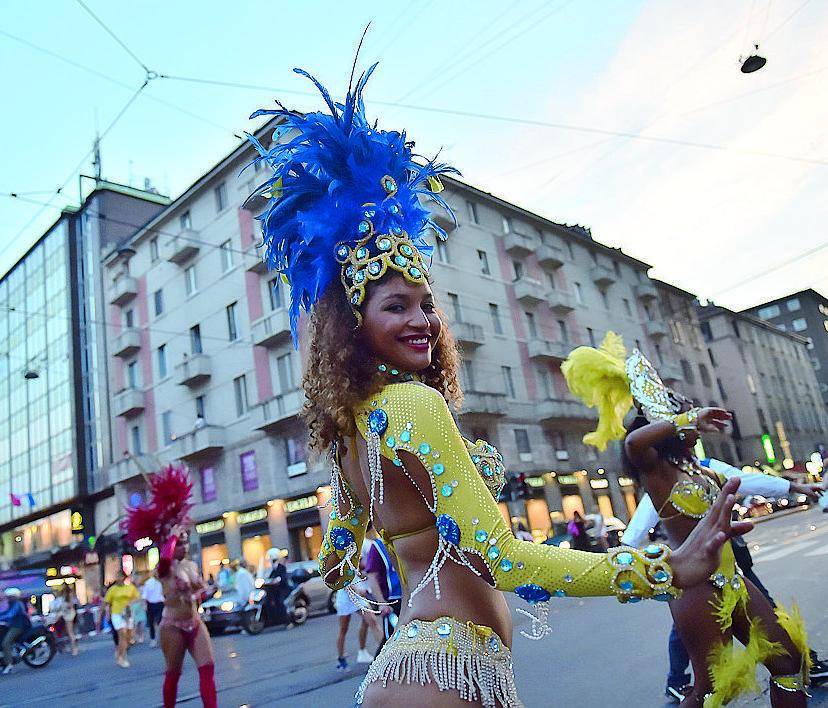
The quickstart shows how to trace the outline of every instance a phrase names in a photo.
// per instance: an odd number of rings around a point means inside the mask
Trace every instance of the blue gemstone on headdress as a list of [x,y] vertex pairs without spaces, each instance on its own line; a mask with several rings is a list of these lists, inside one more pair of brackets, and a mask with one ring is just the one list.
[[360,292],[356,292],[351,296],[350,301],[352,305],[358,305],[360,302]]
[[548,601],[551,597],[550,593],[542,587],[534,583],[530,583],[516,587],[514,592],[518,597],[531,604]]
[[368,220],[364,220],[359,222],[358,226],[358,230],[361,234],[365,234],[370,232],[371,228],[371,224]]
[[397,265],[402,267],[406,266],[407,262],[407,260],[402,256],[398,255],[394,257],[394,261]]
[[412,267],[409,269],[409,273],[412,278],[418,279],[422,277],[422,273],[420,269],[416,267]]
[[615,561],[616,565],[621,565],[625,566],[633,564],[634,559],[633,555],[629,552],[624,552],[618,553],[615,557]]
[[419,628],[417,624],[411,624],[407,630],[407,635],[410,639],[416,637],[419,632]]
[[560,589],[556,589],[554,593],[555,597],[566,597],[567,593],[564,590]]
[[500,644],[498,638],[494,636],[490,636],[488,640],[488,646],[491,652],[498,653],[500,650]]
[[366,219],[372,219],[375,215],[376,217],[376,209],[372,208],[368,208],[364,210],[363,214]]
[[388,426],[388,418],[387,414],[383,409],[377,408],[370,413],[367,420],[369,429],[374,433],[381,436],[386,430]]
[[365,247],[361,247],[357,250],[356,254],[357,258],[361,260],[366,258],[369,256],[369,252],[367,248]]
[[482,471],[485,476],[490,477],[494,474],[493,473],[489,465],[488,464],[484,464],[482,468]]
[[403,230],[401,226],[395,224],[391,226],[389,230],[393,235],[398,236],[402,234]]
[[375,275],[379,273],[381,269],[381,264],[377,262],[373,262],[368,265],[368,269],[371,274]]
[[400,252],[407,256],[412,256],[413,254],[413,249],[407,244],[401,244],[399,248]]
[[335,549],[340,550],[345,550],[350,544],[355,542],[353,533],[348,529],[340,527],[336,527],[331,531],[330,536],[331,541]]
[[383,177],[382,184],[383,188],[386,192],[390,194],[394,193],[397,189],[397,185],[394,179],[389,176]]
[[634,585],[632,581],[627,580],[619,582],[619,587],[622,591],[626,592],[630,592],[634,589]]
[[345,275],[350,278],[353,278],[354,273],[356,269],[354,265],[350,264],[346,267],[345,271]]
[[353,278],[354,282],[358,284],[363,282],[365,279],[365,272],[364,270],[360,270],[355,273]]
[[389,206],[389,212],[395,215],[399,215],[401,211],[399,205],[397,204],[393,204]]
[[456,521],[450,516],[446,514],[440,514],[436,520],[436,525],[439,535],[446,541],[455,546],[459,544],[460,538],[460,528]]
[[661,594],[654,595],[652,599],[659,601],[669,601],[674,598],[673,597],[670,593],[659,593]]
[[395,439],[393,436],[389,436],[386,440],[385,442],[387,447],[392,448],[394,448],[396,443]]
[[656,557],[660,555],[663,551],[663,547],[657,544],[649,544],[644,550],[645,555],[649,557]]
[[344,262],[348,257],[350,253],[350,249],[346,244],[342,244],[337,247],[336,252],[336,257],[340,262]]
[[664,583],[668,581],[670,576],[664,569],[658,569],[653,575],[653,580],[658,583]]
[[392,242],[386,237],[382,237],[377,242],[377,247],[381,250],[385,251],[389,250],[392,246]]

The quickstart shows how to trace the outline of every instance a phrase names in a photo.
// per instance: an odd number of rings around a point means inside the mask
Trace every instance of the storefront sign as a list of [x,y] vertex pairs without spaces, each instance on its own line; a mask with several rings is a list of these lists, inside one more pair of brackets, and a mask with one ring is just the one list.
[[201,490],[202,502],[205,503],[215,501],[217,497],[217,492],[215,480],[215,470],[212,466],[202,468],[200,473],[201,483]]
[[83,514],[79,511],[76,510],[71,512],[71,527],[72,533],[81,533],[85,530],[84,519]]
[[195,528],[198,534],[202,535],[212,533],[220,530],[224,528],[224,519],[215,519],[215,520],[204,522],[196,525]]
[[541,477],[526,477],[524,481],[528,486],[536,488],[540,488],[544,487],[545,483],[544,479]]
[[149,537],[145,537],[139,539],[135,541],[134,546],[139,552],[147,548],[152,545],[152,541]]
[[58,575],[58,569],[54,567],[52,567],[47,569],[46,574],[47,577],[57,577]]
[[243,491],[250,491],[258,489],[258,479],[254,451],[249,451],[240,455],[242,482]]
[[605,479],[591,479],[590,482],[590,486],[594,489],[605,489],[609,487],[609,482]]
[[242,512],[237,515],[237,523],[241,525],[253,523],[267,518],[267,508],[259,508],[261,509],[256,509],[246,512]]
[[558,475],[557,479],[559,484],[564,485],[577,485],[578,483],[577,477],[574,475]]
[[308,496],[293,500],[289,500],[285,502],[285,510],[287,514],[305,510],[317,506],[318,500],[316,495],[310,495]]
[[619,477],[618,479],[619,485],[623,487],[632,486],[634,485],[634,481],[630,478],[626,477]]

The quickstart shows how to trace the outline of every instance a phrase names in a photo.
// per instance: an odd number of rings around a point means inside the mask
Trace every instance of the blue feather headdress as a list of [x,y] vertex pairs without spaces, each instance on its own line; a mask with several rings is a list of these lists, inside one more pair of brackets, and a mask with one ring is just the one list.
[[289,317],[295,346],[300,309],[309,312],[336,279],[341,280],[358,322],[366,284],[383,276],[389,267],[413,282],[425,281],[433,247],[424,238],[429,228],[435,231],[438,238],[446,239],[446,232],[433,222],[424,201],[433,201],[453,216],[451,210],[438,192],[442,190],[439,175],[459,172],[434,160],[418,162],[405,132],[379,130],[366,119],[362,93],[377,64],[373,64],[348,91],[343,104],[335,104],[328,91],[312,76],[299,68],[293,71],[311,80],[322,95],[329,112],[300,113],[283,108],[256,111],[251,118],[267,114],[281,119],[273,135],[273,144],[268,150],[252,134],[247,136],[260,154],[254,162],[266,162],[274,173],[254,194],[269,197],[269,205],[261,217],[266,265],[281,274],[290,287]]

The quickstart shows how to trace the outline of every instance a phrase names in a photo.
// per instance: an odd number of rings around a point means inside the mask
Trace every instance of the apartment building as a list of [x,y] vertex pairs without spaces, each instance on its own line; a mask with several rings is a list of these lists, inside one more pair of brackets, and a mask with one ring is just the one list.
[[783,464],[785,469],[804,471],[804,464],[825,442],[828,416],[810,358],[807,339],[797,334],[784,331],[769,323],[746,314],[734,312],[722,307],[711,305],[699,309],[699,319],[714,367],[721,401],[735,415],[732,438],[735,455],[741,464]]
[[[0,339],[5,343],[0,358],[0,569],[51,568],[50,583],[57,586],[66,575],[84,598],[87,576],[97,585],[97,547],[88,543],[96,534],[94,506],[108,492],[100,474],[111,463],[109,399],[106,395],[105,315],[99,253],[102,248],[122,240],[170,201],[157,194],[99,180],[77,210],[66,210],[0,281]],[[21,589],[35,593],[45,589],[43,575],[21,582]],[[15,584],[14,578],[8,574],[5,582]]]
[[823,400],[828,406],[828,299],[813,289],[808,289],[749,308],[744,312],[770,323],[785,331],[796,333],[808,339],[809,355],[819,383]]

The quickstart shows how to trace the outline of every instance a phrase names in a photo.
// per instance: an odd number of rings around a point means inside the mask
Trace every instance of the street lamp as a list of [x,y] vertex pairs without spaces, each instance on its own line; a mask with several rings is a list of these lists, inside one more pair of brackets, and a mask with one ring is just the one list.
[[766,58],[763,57],[758,54],[758,50],[759,44],[754,44],[757,54],[752,54],[742,61],[741,72],[746,74],[755,72],[764,67],[767,62]]

